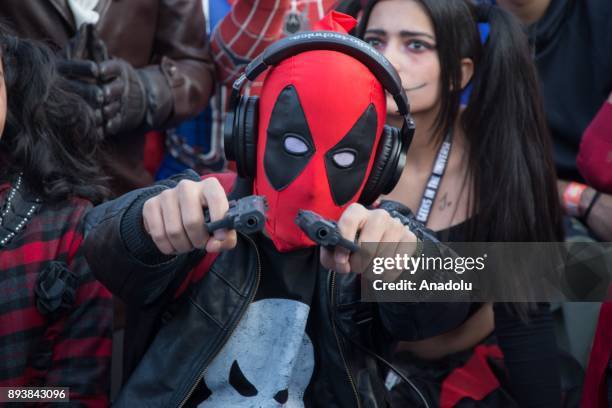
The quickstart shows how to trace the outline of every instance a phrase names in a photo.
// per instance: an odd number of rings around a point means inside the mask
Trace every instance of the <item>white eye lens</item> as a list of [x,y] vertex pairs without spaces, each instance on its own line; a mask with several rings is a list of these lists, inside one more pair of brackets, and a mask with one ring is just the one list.
[[298,155],[303,155],[307,153],[309,149],[307,145],[300,139],[296,137],[292,136],[287,136],[284,140],[284,147],[287,152],[291,154]]
[[351,166],[354,162],[356,157],[354,153],[345,151],[346,152],[340,152],[333,155],[333,160],[335,164],[342,168],[346,168]]

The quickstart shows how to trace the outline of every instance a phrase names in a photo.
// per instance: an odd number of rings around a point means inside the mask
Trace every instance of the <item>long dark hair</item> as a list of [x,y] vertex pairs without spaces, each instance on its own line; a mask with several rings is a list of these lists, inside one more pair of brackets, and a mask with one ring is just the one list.
[[95,159],[99,140],[95,135],[91,111],[80,97],[68,91],[65,80],[56,72],[54,55],[44,44],[18,38],[0,25],[0,47],[7,98],[7,111],[6,124],[0,140],[0,170],[5,180],[21,172],[28,187],[45,200],[55,202],[76,196],[99,202],[106,196],[105,180]]
[[[472,58],[475,69],[471,82],[472,89],[467,106],[461,115],[461,123],[468,142],[468,180],[472,180],[473,191],[470,197],[470,206],[477,215],[468,221],[467,240],[507,242],[536,241],[544,242],[559,241],[563,239],[562,214],[557,193],[555,168],[553,164],[551,140],[545,120],[535,68],[530,55],[527,37],[520,24],[513,16],[497,7],[473,4],[465,0],[418,0],[428,14],[434,26],[441,71],[441,87],[441,108],[434,126],[439,139],[436,143],[441,143],[446,129],[451,129],[459,116],[461,92],[461,58]],[[370,1],[364,9],[357,33],[362,38],[375,1]],[[487,22],[490,26],[489,38],[483,46],[478,29],[478,22]]]

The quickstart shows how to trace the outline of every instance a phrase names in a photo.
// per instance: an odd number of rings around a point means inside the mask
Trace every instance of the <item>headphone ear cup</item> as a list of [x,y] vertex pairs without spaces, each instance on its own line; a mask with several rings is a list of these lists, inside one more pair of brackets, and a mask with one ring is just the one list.
[[227,114],[224,131],[224,146],[227,160],[235,160],[238,176],[245,178],[251,178],[255,176],[256,162],[256,153],[258,122],[258,97],[249,97],[241,96],[233,112]]
[[236,137],[235,132],[236,126],[235,121],[236,115],[236,111],[238,108],[237,106],[235,109],[226,113],[226,117],[224,123],[223,131],[224,143],[224,152],[225,156],[228,161],[236,161],[237,154],[236,147]]
[[403,136],[401,130],[397,128],[388,126],[392,129],[393,135],[393,148],[389,158],[387,167],[385,169],[381,178],[381,194],[389,194],[395,187],[398,183],[403,173],[406,163],[406,156],[410,141],[406,140]]
[[383,134],[379,143],[375,160],[371,171],[363,191],[360,197],[359,202],[364,205],[370,205],[382,194],[386,194],[392,191],[399,180],[405,161],[405,153],[403,154],[404,160],[401,160],[402,150],[401,143],[400,130],[394,127],[384,125]]
[[259,97],[253,96],[247,99],[245,106],[245,112],[243,126],[244,165],[245,173],[241,176],[248,178],[254,178],[256,173],[257,153],[258,129],[259,107]]

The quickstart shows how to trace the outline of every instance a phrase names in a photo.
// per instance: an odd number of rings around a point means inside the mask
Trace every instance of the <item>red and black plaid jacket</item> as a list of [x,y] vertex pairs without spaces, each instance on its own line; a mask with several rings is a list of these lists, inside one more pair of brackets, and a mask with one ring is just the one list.
[[[109,393],[112,315],[110,294],[94,277],[81,253],[82,231],[82,219],[90,205],[86,200],[75,199],[56,205],[44,204],[23,230],[5,247],[0,249],[0,387],[31,386],[70,387],[70,400],[91,407],[107,406]],[[5,201],[10,185],[0,185],[0,204]],[[59,279],[66,284],[58,286]]]

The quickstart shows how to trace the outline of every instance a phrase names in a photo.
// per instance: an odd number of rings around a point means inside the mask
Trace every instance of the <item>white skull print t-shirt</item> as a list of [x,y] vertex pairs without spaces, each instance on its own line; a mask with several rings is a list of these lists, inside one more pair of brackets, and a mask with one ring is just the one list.
[[269,239],[258,234],[257,239],[261,262],[261,278],[254,300],[249,306],[229,339],[207,368],[203,378],[204,399],[196,406],[203,408],[252,407],[260,408],[285,407],[309,407],[308,388],[315,370],[315,349],[308,324],[319,261],[318,254],[313,248],[280,254]]

